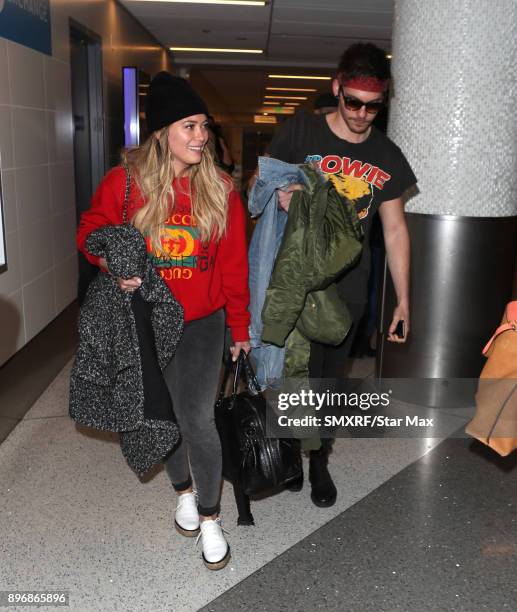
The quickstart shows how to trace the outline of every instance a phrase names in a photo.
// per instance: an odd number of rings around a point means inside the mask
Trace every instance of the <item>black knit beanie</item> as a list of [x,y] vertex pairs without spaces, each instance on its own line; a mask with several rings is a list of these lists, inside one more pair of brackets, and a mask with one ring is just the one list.
[[149,133],[153,132],[182,119],[197,114],[204,114],[208,116],[208,110],[203,100],[193,89],[186,79],[174,76],[167,72],[161,71],[151,81],[146,99],[146,120]]

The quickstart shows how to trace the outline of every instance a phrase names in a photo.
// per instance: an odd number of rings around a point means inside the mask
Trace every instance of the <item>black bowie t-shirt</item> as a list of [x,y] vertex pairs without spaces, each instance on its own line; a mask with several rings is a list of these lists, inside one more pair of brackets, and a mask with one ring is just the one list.
[[340,293],[347,302],[363,303],[367,301],[367,287],[370,264],[369,235],[372,219],[382,202],[398,198],[411,186],[415,184],[417,180],[408,162],[399,147],[373,125],[367,139],[363,143],[355,144],[340,138],[332,132],[324,115],[311,115],[301,111],[284,123],[275,135],[267,151],[271,157],[293,164],[316,162],[334,184],[337,191],[353,202],[365,233],[362,257],[353,269],[348,270],[338,282]]

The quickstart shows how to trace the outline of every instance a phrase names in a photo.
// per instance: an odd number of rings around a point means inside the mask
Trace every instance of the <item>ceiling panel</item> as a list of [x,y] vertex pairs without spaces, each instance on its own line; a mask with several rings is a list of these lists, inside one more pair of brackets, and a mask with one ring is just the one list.
[[160,40],[167,40],[166,46],[186,46],[226,48],[265,49],[267,42],[267,32],[259,32],[251,30],[240,29],[236,31],[219,31],[213,30],[202,33],[198,30],[185,28],[172,30],[166,26],[160,26],[155,29],[155,35],[160,35]]
[[130,0],[119,0],[134,16],[143,21],[148,18],[157,17],[163,18],[196,20],[200,18],[215,20],[227,20],[256,21],[268,22],[270,10],[270,6],[261,7],[257,7],[233,5],[229,6],[205,4],[193,4],[158,2]]
[[170,31],[164,35],[172,35],[177,32],[186,29],[201,32],[204,30],[208,30],[232,33],[236,34],[241,30],[245,30],[267,32],[270,24],[261,21],[247,20],[210,19],[205,16],[197,18],[196,20],[180,18],[162,18],[154,16],[146,18],[145,24],[147,28],[152,30],[162,27],[166,28]]
[[387,12],[393,14],[393,0],[274,0],[274,9],[289,8],[297,11],[317,7],[322,10],[363,11],[369,11],[376,14]]
[[[304,62],[316,62],[325,63],[330,67],[335,67],[345,48],[351,44],[358,42],[366,38],[385,50],[389,52],[390,44],[388,40],[371,37],[330,38],[314,40],[310,37],[287,35],[271,36],[269,47],[268,58],[271,60],[288,62],[296,58],[296,65],[302,66]],[[296,55],[292,54],[292,46],[296,47]]]
[[327,29],[343,28],[366,27],[381,27],[391,30],[392,18],[392,13],[380,13],[374,16],[372,13],[363,11],[352,11],[337,9],[333,9],[323,10],[319,7],[314,7],[309,9],[293,11],[292,9],[274,9],[272,30],[276,31],[279,29],[288,29],[295,27],[305,26],[312,35],[327,34]]
[[[269,47],[268,58],[277,61],[284,61],[288,62],[294,58],[296,59],[297,65],[301,66],[304,62],[325,62],[328,66],[332,68],[336,66],[345,47],[363,39],[361,38],[332,38],[314,40],[314,38],[301,36],[288,35],[272,36],[270,40]],[[384,40],[374,40],[382,49],[386,47]],[[296,46],[296,53],[294,56],[292,48]],[[373,40],[370,36],[368,40]]]

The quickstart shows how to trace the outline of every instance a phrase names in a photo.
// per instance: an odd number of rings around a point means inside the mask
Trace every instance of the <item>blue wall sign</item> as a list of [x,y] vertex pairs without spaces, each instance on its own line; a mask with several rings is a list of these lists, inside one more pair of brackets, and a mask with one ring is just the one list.
[[50,0],[0,0],[0,36],[49,55],[52,55],[51,36]]

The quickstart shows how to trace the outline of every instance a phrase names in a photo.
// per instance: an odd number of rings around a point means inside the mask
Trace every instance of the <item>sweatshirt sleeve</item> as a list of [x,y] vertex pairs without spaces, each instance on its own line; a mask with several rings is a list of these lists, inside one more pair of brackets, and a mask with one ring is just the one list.
[[218,256],[222,278],[222,290],[226,300],[226,307],[227,323],[230,328],[233,342],[250,340],[248,330],[250,320],[249,310],[248,263],[246,236],[246,218],[243,205],[240,196],[236,191],[232,191],[229,196],[229,204],[227,230],[220,242]]
[[90,208],[82,213],[79,224],[77,234],[77,246],[91,263],[95,265],[99,265],[99,258],[92,255],[86,250],[85,243],[88,236],[94,230],[107,225],[118,225],[123,222],[122,213],[125,191],[126,174],[122,167],[116,167],[108,172],[101,182],[92,198]]

